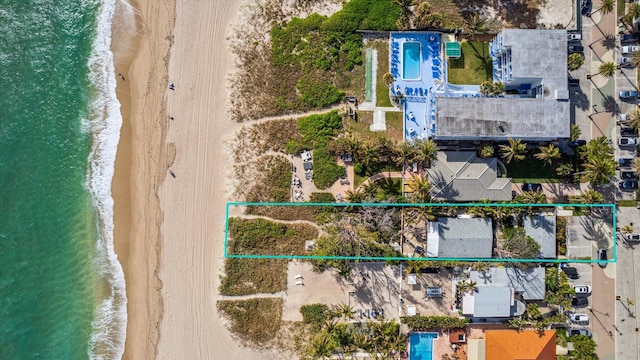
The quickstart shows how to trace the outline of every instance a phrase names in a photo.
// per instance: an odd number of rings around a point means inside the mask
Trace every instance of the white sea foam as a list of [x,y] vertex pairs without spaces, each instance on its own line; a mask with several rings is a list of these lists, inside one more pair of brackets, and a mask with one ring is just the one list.
[[88,177],[89,187],[98,215],[97,263],[101,278],[107,282],[107,292],[97,307],[92,325],[93,331],[90,341],[88,354],[91,359],[120,359],[124,351],[127,318],[126,297],[124,273],[115,253],[113,241],[113,200],[111,190],[115,159],[122,121],[119,102],[116,97],[116,79],[112,53],[110,49],[111,41],[111,28],[117,0],[101,0],[99,12],[97,16],[97,31],[89,61],[89,75],[95,90],[92,100],[90,117],[87,124],[93,137],[92,151],[89,158],[90,164]]

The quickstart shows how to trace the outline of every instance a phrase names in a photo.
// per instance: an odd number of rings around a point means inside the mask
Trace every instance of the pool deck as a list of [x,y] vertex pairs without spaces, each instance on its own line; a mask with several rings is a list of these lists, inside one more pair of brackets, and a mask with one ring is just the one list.
[[[404,98],[404,112],[405,116],[404,127],[404,136],[406,140],[425,139],[435,134],[435,94],[446,90],[446,62],[443,56],[441,34],[436,32],[403,32],[401,33],[391,33],[390,40],[390,63],[391,73],[394,77],[394,82],[390,90],[392,95],[402,94]],[[416,79],[403,79],[405,62],[403,48],[406,43],[420,43],[420,59],[416,65],[420,67],[420,76]]]

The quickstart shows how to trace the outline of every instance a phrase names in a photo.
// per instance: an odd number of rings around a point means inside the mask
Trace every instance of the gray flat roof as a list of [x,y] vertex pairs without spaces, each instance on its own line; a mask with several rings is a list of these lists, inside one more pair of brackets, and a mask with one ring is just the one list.
[[[568,138],[570,134],[570,102],[551,99],[518,98],[484,97],[471,98],[439,97],[436,100],[436,120],[435,139],[440,140],[458,140],[470,139],[505,140],[510,137],[528,140],[551,140],[559,138]],[[566,78],[566,69],[562,73]]]
[[438,219],[438,230],[439,236],[438,257],[453,258],[492,258],[493,236],[492,220],[489,218],[447,218],[443,217]]
[[508,287],[512,288],[517,292],[521,294],[524,300],[540,300],[544,299],[545,291],[545,271],[543,267],[538,267],[526,269],[520,269],[512,267],[501,268],[493,267],[484,271],[470,271],[470,279],[476,282],[478,287]]
[[494,201],[508,201],[512,199],[512,183],[510,178],[497,178],[497,158],[478,158],[475,152],[467,152],[439,151],[437,155],[437,159],[427,171],[428,177],[433,186],[432,197],[452,201],[477,201],[486,199]]
[[473,317],[507,317],[511,316],[511,289],[508,287],[494,287],[478,286],[475,294],[474,295],[474,306]]
[[523,226],[526,234],[530,236],[541,246],[540,255],[543,258],[557,258],[556,247],[556,219],[555,215],[537,215],[530,217],[525,217],[523,220]]
[[554,98],[556,90],[567,90],[567,31],[563,29],[554,30],[540,29],[506,29],[501,31],[503,47],[511,47],[512,61],[512,70],[513,78],[542,78],[545,89],[549,91],[547,97]]

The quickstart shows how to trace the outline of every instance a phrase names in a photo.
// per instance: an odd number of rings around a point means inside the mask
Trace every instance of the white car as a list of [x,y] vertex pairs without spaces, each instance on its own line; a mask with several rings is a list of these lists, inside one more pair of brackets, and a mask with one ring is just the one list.
[[576,295],[583,294],[590,294],[591,292],[591,286],[587,285],[575,285],[573,287]]
[[630,54],[640,50],[640,46],[634,45],[628,45],[626,46],[622,46],[621,50],[621,54],[624,55]]
[[619,121],[622,123],[626,123],[627,119],[627,114],[619,114],[618,117],[619,117]]
[[622,137],[618,139],[618,144],[621,146],[636,146],[640,143],[639,142],[638,138],[626,137]]
[[626,237],[627,241],[640,241],[640,233],[628,233],[630,234],[626,234]]
[[588,322],[589,322],[589,318],[587,314],[581,313],[572,313],[574,314],[570,314],[570,320],[577,323]]
[[568,35],[568,39],[569,41],[576,40],[581,40],[582,38],[581,33],[569,33]]
[[632,64],[632,60],[631,58],[626,56],[621,56],[619,64],[622,66],[628,66]]

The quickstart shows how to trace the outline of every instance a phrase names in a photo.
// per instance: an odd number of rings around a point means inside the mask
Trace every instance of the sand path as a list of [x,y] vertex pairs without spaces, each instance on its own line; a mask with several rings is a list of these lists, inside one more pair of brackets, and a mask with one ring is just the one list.
[[223,265],[223,245],[225,206],[232,193],[233,159],[227,146],[240,126],[226,116],[227,92],[225,79],[234,61],[226,42],[227,28],[239,9],[238,1],[231,0],[207,1],[185,1],[177,1],[174,45],[169,60],[169,79],[175,83],[175,91],[167,91],[167,113],[174,117],[167,132],[166,144],[175,144],[175,161],[171,167],[176,177],[167,176],[159,192],[164,221],[161,227],[162,245],[159,276],[163,284],[162,292],[164,313],[160,326],[160,338],[157,351],[159,359],[266,359],[279,357],[271,353],[244,348],[232,339],[220,318],[216,308],[219,282],[218,276]]

